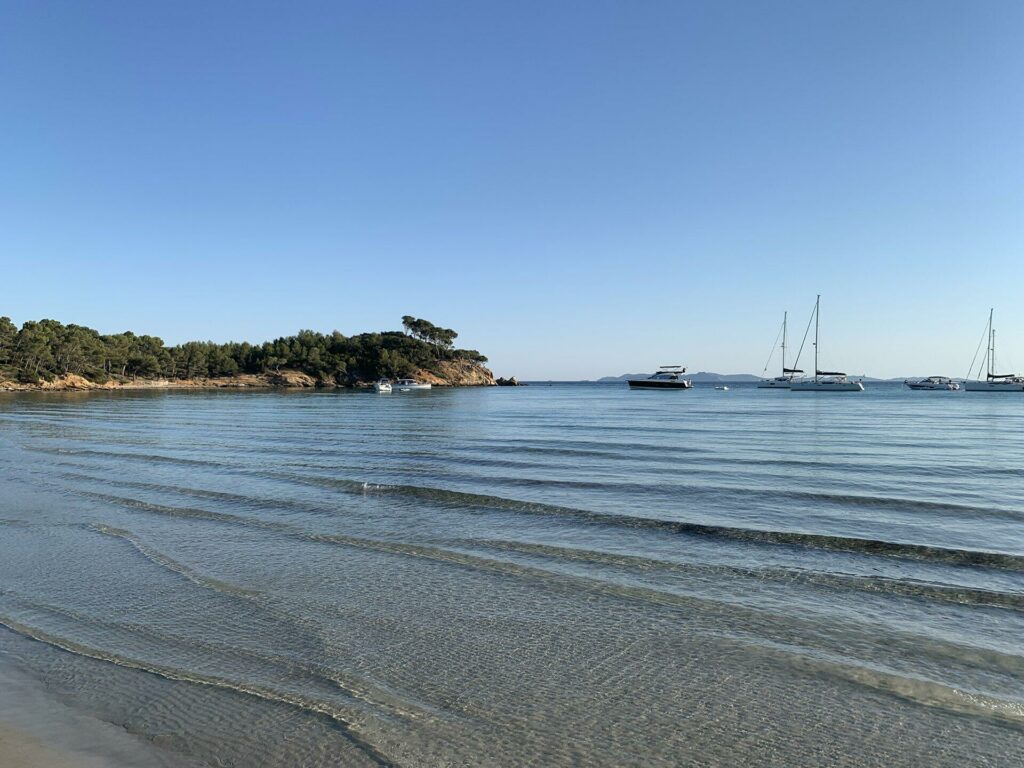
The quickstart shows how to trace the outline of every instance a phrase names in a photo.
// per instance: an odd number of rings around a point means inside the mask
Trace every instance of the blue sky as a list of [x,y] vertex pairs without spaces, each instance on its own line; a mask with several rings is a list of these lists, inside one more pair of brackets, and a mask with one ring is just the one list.
[[397,327],[406,313],[460,330],[460,342],[489,354],[496,373],[527,378],[585,378],[684,362],[694,370],[759,373],[786,308],[801,331],[818,292],[823,295],[822,365],[870,375],[965,374],[990,308],[995,305],[1001,358],[1024,372],[1024,2],[625,2],[117,2],[19,2],[0,2],[0,311],[17,321],[50,317],[111,332],[130,329],[178,342],[194,338],[257,341],[307,328],[348,333]]

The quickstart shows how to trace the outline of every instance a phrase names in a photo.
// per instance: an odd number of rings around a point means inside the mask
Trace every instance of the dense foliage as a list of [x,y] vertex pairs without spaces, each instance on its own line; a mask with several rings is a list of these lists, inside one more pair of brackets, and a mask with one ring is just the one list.
[[407,315],[403,319],[404,331],[369,333],[348,337],[337,331],[327,334],[307,330],[258,345],[239,343],[189,342],[168,348],[160,338],[128,332],[105,336],[90,328],[48,320],[25,322],[20,329],[6,317],[0,317],[0,376],[30,382],[75,373],[93,381],[138,378],[188,379],[297,370],[311,375],[324,384],[345,384],[387,376],[404,376],[420,368],[431,372],[443,360],[487,361],[477,351],[453,349],[456,332]]

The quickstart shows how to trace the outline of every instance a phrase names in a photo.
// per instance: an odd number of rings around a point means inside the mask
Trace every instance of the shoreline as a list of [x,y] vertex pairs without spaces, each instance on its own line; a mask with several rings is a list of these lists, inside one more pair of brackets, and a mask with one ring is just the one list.
[[42,743],[26,732],[13,729],[0,722],[0,764],[4,765],[29,766],[34,766],[50,768],[62,768],[66,766],[70,768],[78,763],[73,755],[53,750]]
[[52,747],[37,738],[29,732],[13,728],[4,723],[0,723],[0,765],[24,768],[104,768],[111,765],[107,761]]
[[[348,384],[325,383],[299,371],[284,371],[261,374],[240,374],[235,376],[187,379],[140,379],[121,381],[94,382],[76,374],[70,374],[47,381],[42,380],[29,384],[0,378],[0,392],[48,392],[160,390],[181,389],[195,390],[200,389],[254,390],[349,389],[355,390],[372,388],[374,382],[361,380]],[[465,386],[495,386],[496,382],[487,369],[458,372],[446,378],[424,371],[417,371],[413,378],[441,388]]]
[[[197,768],[198,764],[185,756],[161,749],[123,728],[95,717],[88,712],[65,703],[19,663],[16,655],[0,650],[0,766],[24,768]],[[18,643],[24,640],[26,650],[31,651],[31,641],[12,632]]]

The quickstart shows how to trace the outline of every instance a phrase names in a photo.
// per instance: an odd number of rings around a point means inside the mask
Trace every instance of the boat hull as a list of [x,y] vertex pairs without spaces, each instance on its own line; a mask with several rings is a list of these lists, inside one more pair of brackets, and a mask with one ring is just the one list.
[[974,392],[1024,392],[1024,382],[1020,381],[999,381],[995,382],[979,381],[967,381],[964,385],[965,391]]
[[689,389],[693,386],[691,381],[687,380],[666,381],[650,380],[628,380],[629,389],[675,390]]
[[863,383],[859,381],[836,381],[809,380],[805,381],[793,381],[789,390],[796,392],[845,392],[864,391]]
[[907,382],[906,385],[909,389],[914,390],[947,391],[955,391],[960,389],[960,385],[955,383],[945,384],[931,384],[911,383]]
[[788,390],[791,386],[792,380],[788,378],[780,377],[772,379],[768,379],[760,381],[757,386],[758,388],[775,389],[783,389]]

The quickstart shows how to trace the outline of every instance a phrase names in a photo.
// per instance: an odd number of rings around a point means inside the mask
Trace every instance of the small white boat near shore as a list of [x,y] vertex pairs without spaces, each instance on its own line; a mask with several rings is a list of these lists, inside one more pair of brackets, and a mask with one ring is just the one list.
[[374,390],[378,393],[392,393],[392,385],[389,379],[386,378],[382,378],[374,383]]
[[905,380],[903,384],[912,390],[925,390],[956,391],[960,390],[960,384],[948,377],[938,376],[930,376],[926,378],[918,380]]
[[430,390],[433,386],[429,383],[423,383],[411,378],[400,378],[392,385],[402,391]]

